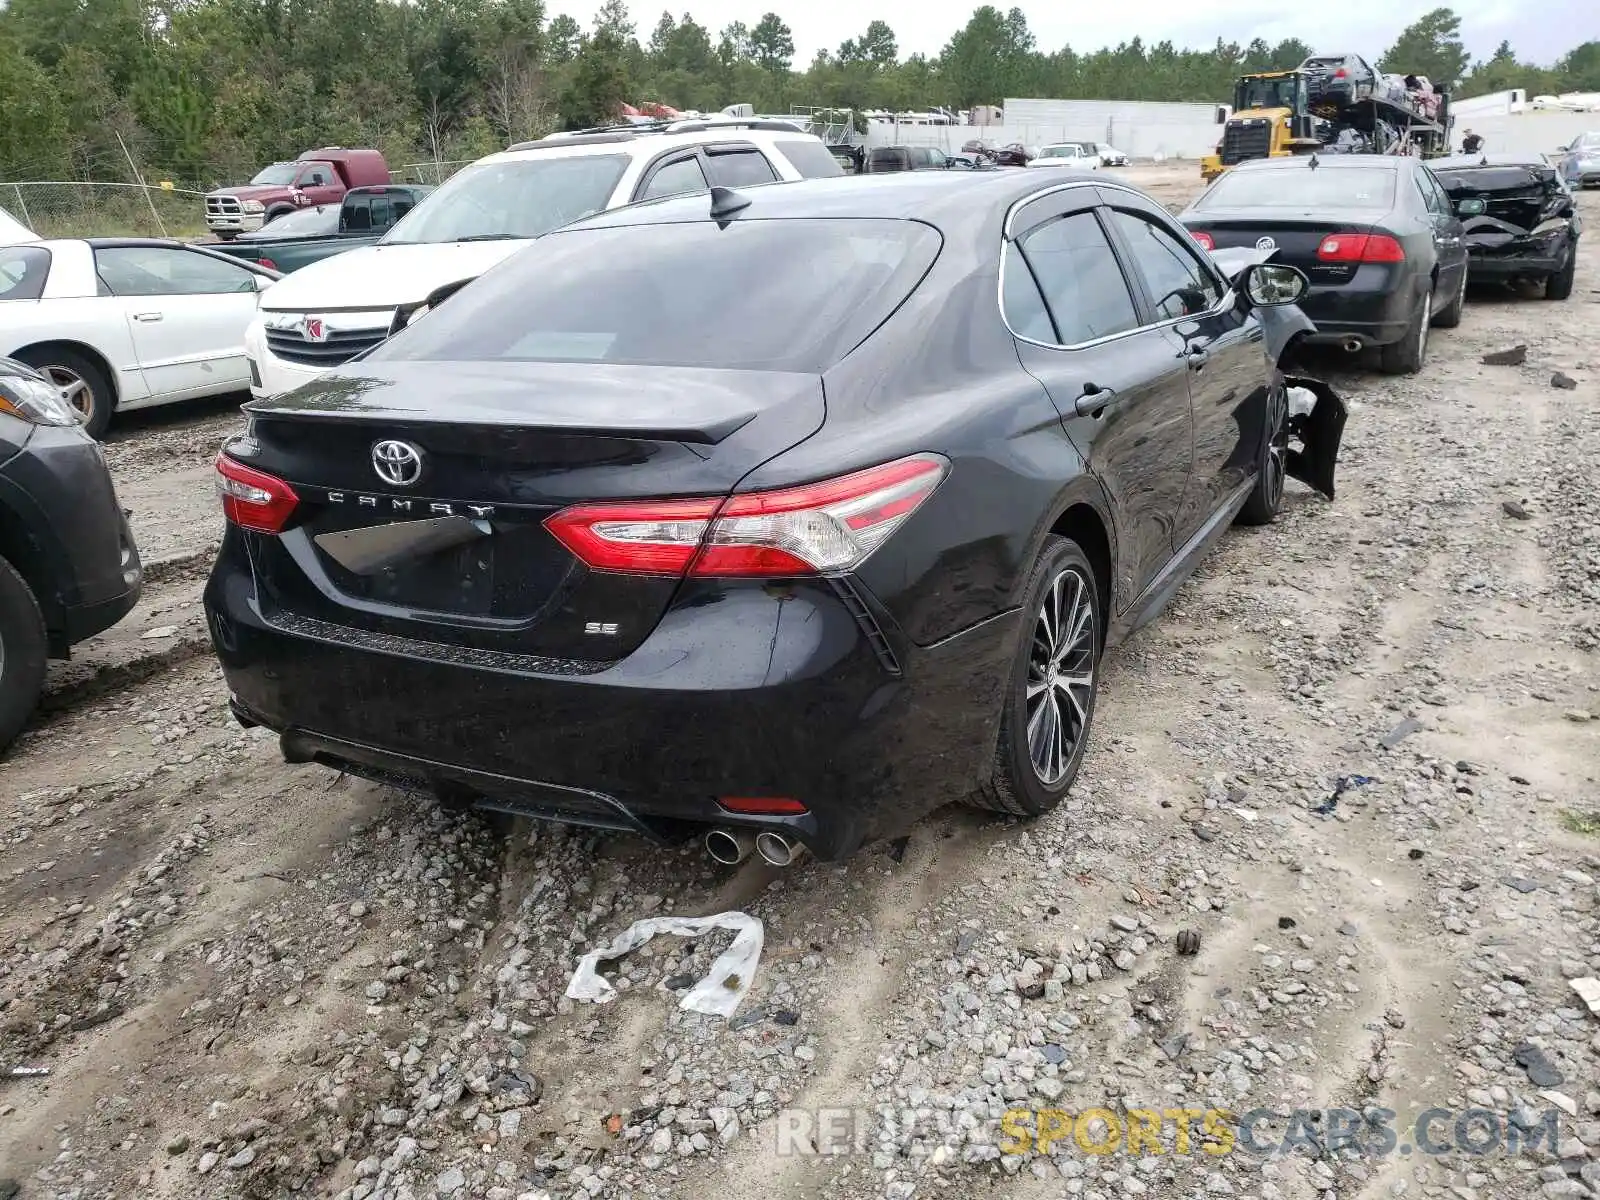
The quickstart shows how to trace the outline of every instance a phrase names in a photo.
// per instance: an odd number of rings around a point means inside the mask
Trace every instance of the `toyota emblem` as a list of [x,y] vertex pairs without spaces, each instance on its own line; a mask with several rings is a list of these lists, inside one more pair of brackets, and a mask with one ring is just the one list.
[[311,342],[322,343],[327,340],[327,332],[322,318],[308,317],[303,321],[303,331],[305,339]]
[[396,440],[384,440],[375,444],[372,450],[372,461],[375,472],[384,482],[397,486],[410,486],[419,480],[422,470],[422,451],[408,442]]
[[1263,236],[1256,241],[1255,248],[1262,251],[1272,251],[1276,249],[1277,245],[1274,239],[1269,236]]

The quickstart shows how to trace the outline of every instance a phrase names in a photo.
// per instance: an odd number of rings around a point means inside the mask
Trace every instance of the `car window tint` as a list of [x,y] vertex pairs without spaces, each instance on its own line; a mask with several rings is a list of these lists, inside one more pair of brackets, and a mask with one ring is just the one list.
[[727,187],[735,187],[774,182],[777,178],[766,158],[756,149],[710,154],[708,157],[712,184]]
[[776,141],[777,147],[803,178],[837,178],[845,173],[837,158],[818,140],[779,137]]
[[697,159],[690,157],[659,167],[643,191],[640,199],[649,199],[681,194],[700,192],[707,190],[707,184]]
[[711,221],[572,228],[538,240],[372,352],[367,361],[570,361],[821,373],[865,339],[910,295],[936,258],[942,239],[929,225],[902,219],[841,219],[738,220],[723,228]]
[[372,226],[371,204],[368,198],[364,197],[347,203],[344,210],[343,227],[348,231],[368,231]]
[[1005,244],[1002,272],[1002,302],[1005,319],[1012,331],[1019,336],[1047,344],[1058,344],[1059,340],[1031,270],[1014,243],[1009,242]]
[[1158,320],[1167,320],[1206,311],[1220,300],[1221,290],[1197,259],[1177,238],[1141,215],[1123,209],[1112,209],[1112,216],[1148,286]]
[[95,250],[96,268],[101,280],[115,296],[147,296],[230,293],[254,290],[254,275],[245,269],[207,255],[166,247],[136,246],[132,247],[103,247]]
[[51,256],[49,250],[28,246],[0,246],[0,300],[38,300],[41,296],[50,270]]
[[1028,233],[1020,241],[1021,250],[1034,272],[1063,344],[1072,345],[1116,334],[1137,327],[1139,320],[1132,296],[1104,231],[1092,212],[1080,212],[1054,220]]

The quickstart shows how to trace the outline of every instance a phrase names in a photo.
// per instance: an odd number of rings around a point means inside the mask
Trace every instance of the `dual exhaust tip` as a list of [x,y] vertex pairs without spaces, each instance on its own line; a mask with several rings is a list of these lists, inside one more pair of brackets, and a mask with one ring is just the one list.
[[717,828],[708,832],[705,838],[705,848],[710,857],[718,863],[731,866],[742,863],[754,853],[771,866],[786,867],[798,861],[805,853],[803,845],[784,833],[768,830],[753,834],[747,830]]

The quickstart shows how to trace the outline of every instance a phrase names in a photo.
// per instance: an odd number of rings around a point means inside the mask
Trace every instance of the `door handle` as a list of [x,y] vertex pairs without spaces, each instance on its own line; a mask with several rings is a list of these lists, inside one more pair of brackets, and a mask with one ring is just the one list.
[[144,312],[133,314],[133,319],[137,321],[148,323],[159,322],[164,318],[162,312]]
[[1116,394],[1113,390],[1101,388],[1092,383],[1086,383],[1083,391],[1074,403],[1075,414],[1080,417],[1097,417],[1115,398]]
[[1209,351],[1204,349],[1196,349],[1186,353],[1185,358],[1190,368],[1197,371],[1203,368],[1209,360]]

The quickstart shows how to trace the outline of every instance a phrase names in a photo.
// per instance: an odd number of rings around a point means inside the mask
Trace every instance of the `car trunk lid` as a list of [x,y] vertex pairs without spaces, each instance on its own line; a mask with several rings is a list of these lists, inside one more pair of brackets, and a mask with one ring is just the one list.
[[1247,212],[1211,211],[1184,220],[1191,232],[1208,234],[1217,250],[1249,247],[1275,251],[1273,261],[1295,266],[1305,272],[1311,285],[1347,283],[1354,276],[1357,264],[1352,262],[1332,262],[1318,259],[1318,248],[1330,235],[1371,233],[1377,215],[1352,214],[1350,218],[1297,212],[1264,216],[1256,208]]
[[248,431],[226,449],[231,458],[287,482],[299,497],[294,517],[281,535],[257,536],[252,555],[264,602],[296,619],[369,634],[454,646],[491,661],[496,655],[601,663],[626,655],[654,629],[678,585],[675,578],[590,571],[543,526],[546,518],[575,502],[723,496],[753,467],[814,433],[824,416],[820,376],[782,372],[503,361],[496,363],[364,363],[361,377],[332,374],[283,397],[250,403]]

